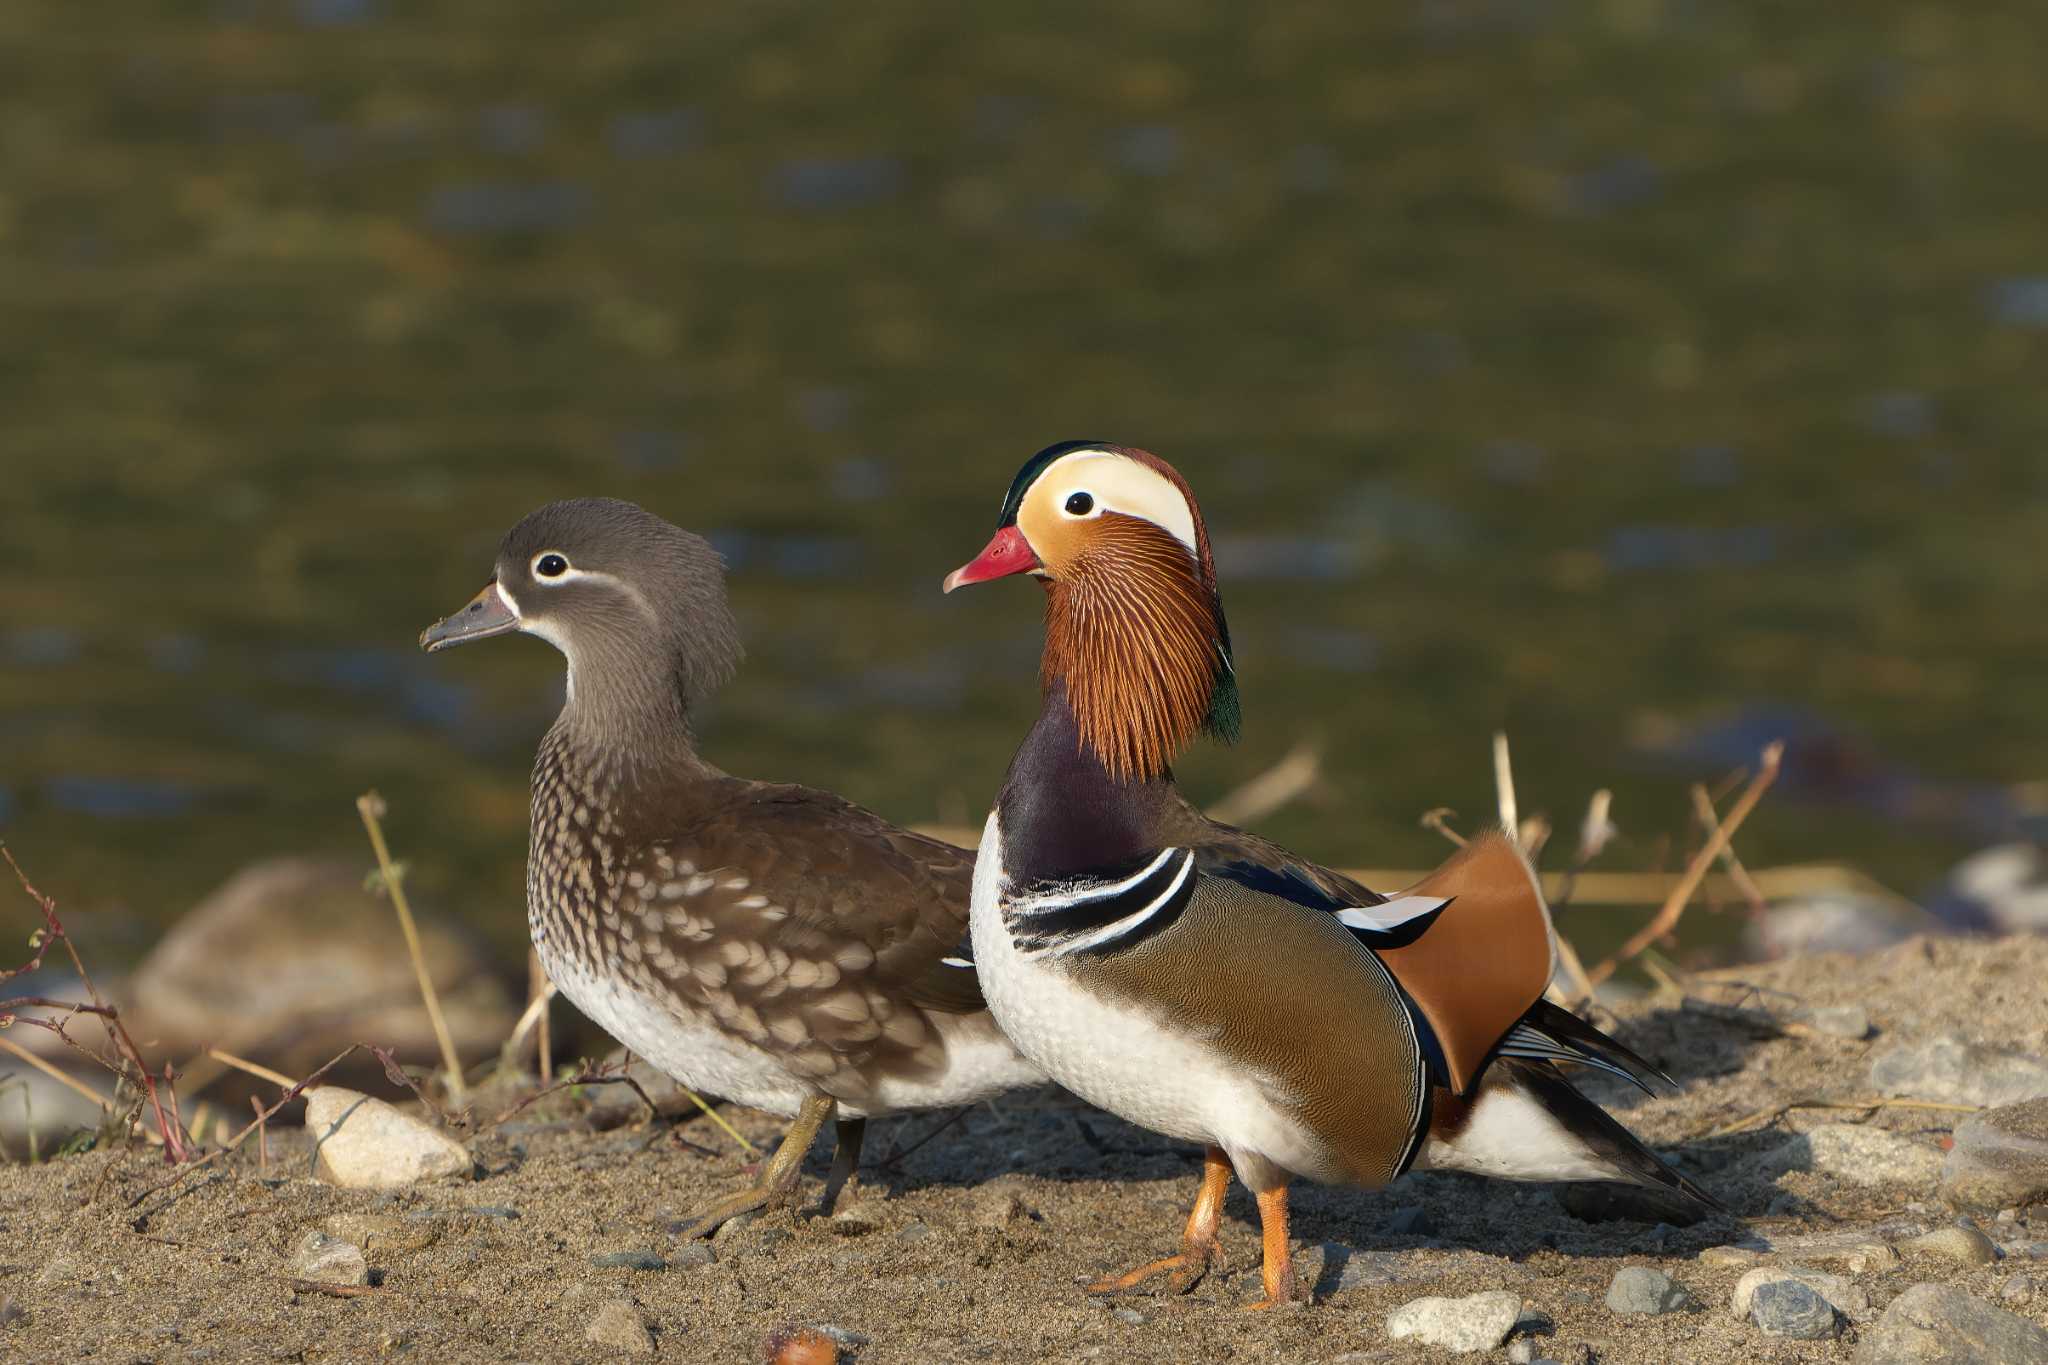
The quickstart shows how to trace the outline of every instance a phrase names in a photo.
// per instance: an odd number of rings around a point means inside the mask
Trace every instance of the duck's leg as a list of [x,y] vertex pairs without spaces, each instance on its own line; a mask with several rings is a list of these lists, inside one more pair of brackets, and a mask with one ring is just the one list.
[[696,1212],[678,1235],[688,1238],[705,1237],[734,1216],[763,1208],[786,1197],[794,1187],[804,1159],[827,1117],[834,1113],[837,1101],[830,1097],[814,1096],[805,1099],[778,1147],[762,1169],[755,1185],[718,1201]]
[[1088,1287],[1089,1293],[1114,1293],[1128,1290],[1158,1275],[1170,1272],[1169,1292],[1188,1293],[1202,1277],[1212,1261],[1222,1266],[1228,1262],[1217,1236],[1224,1199],[1233,1171],[1228,1157],[1219,1147],[1206,1148],[1203,1182],[1184,1230],[1182,1252],[1146,1264],[1121,1275],[1100,1279]]
[[1246,1307],[1256,1311],[1306,1301],[1296,1278],[1291,1257],[1287,1187],[1285,1177],[1275,1172],[1272,1182],[1255,1192],[1261,1220],[1263,1251],[1262,1277],[1265,1298]]
[[840,1118],[835,1120],[836,1149],[833,1163],[819,1208],[820,1214],[831,1215],[844,1189],[855,1180],[865,1132],[866,1118]]

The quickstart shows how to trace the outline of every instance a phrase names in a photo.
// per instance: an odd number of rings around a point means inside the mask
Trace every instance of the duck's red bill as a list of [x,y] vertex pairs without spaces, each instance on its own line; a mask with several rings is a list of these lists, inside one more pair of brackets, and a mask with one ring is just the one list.
[[1000,528],[978,556],[946,577],[942,585],[943,591],[949,593],[958,587],[1036,570],[1042,567],[1040,560],[1020,530],[1014,524]]

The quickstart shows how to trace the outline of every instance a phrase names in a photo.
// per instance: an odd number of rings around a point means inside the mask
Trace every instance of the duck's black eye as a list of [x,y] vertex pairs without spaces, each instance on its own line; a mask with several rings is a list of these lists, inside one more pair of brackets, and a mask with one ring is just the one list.
[[541,556],[535,563],[535,572],[542,578],[559,578],[569,570],[569,564],[565,557],[557,553],[550,552]]
[[1065,503],[1065,511],[1072,516],[1085,516],[1093,510],[1095,501],[1089,492],[1082,491],[1071,494]]

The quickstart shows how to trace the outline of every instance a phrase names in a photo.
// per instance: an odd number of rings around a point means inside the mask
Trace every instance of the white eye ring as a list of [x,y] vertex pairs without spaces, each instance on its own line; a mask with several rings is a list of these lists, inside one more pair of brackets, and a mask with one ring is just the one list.
[[576,573],[566,556],[557,551],[550,550],[535,555],[530,566],[533,576],[541,582],[554,583],[564,581]]
[[1068,495],[1061,505],[1063,514],[1074,519],[1084,519],[1099,515],[1102,508],[1098,500],[1086,490],[1076,490]]

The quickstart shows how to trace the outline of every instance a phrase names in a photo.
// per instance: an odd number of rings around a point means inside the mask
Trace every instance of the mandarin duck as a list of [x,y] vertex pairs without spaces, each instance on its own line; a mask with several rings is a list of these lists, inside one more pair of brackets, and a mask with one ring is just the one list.
[[899,828],[838,796],[808,787],[732,777],[698,755],[691,716],[734,671],[741,653],[718,554],[707,541],[623,500],[581,499],[541,507],[504,536],[491,579],[466,606],[422,632],[428,652],[517,631],[549,641],[567,658],[567,701],[540,745],[532,776],[527,891],[530,933],[541,962],[561,993],[630,1050],[687,1087],[794,1120],[754,1186],[698,1212],[684,1230],[703,1236],[734,1215],[786,1198],[825,1119],[836,1120],[837,1152],[821,1205],[829,1211],[857,1165],[866,1118],[900,1111],[960,1105],[1045,1078],[995,1027],[962,951],[973,865],[970,852]]
[[1036,576],[1047,590],[1040,716],[1012,762],[979,844],[971,914],[973,955],[991,1011],[1019,1048],[1063,1086],[1132,1123],[1206,1148],[1204,1176],[1178,1253],[1092,1285],[1091,1293],[1128,1289],[1164,1272],[1184,1293],[1219,1255],[1218,1220],[1232,1173],[1254,1193],[1263,1231],[1262,1308],[1300,1298],[1287,1239],[1289,1177],[1379,1187],[1410,1168],[1460,1169],[1504,1178],[1627,1182],[1698,1210],[1714,1202],[1568,1083],[1559,1063],[1593,1066],[1650,1089],[1670,1080],[1625,1046],[1542,998],[1552,973],[1551,929],[1532,871],[1515,844],[1498,833],[1475,838],[1420,884],[1390,899],[1257,836],[1207,819],[1176,790],[1169,762],[1201,731],[1229,741],[1239,729],[1239,694],[1207,530],[1186,480],[1152,453],[1095,442],[1067,442],[1033,456],[1009,488],[994,539],[944,583],[945,591],[1018,573]]

